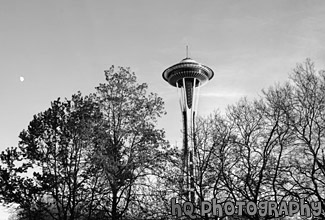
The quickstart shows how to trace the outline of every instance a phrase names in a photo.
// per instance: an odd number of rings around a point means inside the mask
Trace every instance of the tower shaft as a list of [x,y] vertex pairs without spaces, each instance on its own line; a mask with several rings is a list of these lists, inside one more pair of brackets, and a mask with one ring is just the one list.
[[180,103],[183,119],[183,162],[184,184],[184,189],[186,198],[193,203],[195,202],[195,171],[194,173],[195,166],[194,162],[195,146],[194,126],[195,122],[195,115],[197,104],[198,93],[198,89],[194,86],[197,80],[193,78],[190,83],[187,83],[186,79],[182,79],[184,87],[180,87],[181,92]]
[[[183,111],[183,124],[184,122],[183,129],[183,161],[184,181],[184,185],[185,185],[184,189],[186,197],[189,201],[194,202],[195,200],[195,194],[194,163],[193,159],[194,151],[194,143],[195,143],[193,135],[189,135],[190,133],[194,133],[190,131],[193,129],[193,126],[188,126],[192,124],[193,124],[192,120],[189,121],[187,116],[187,111]],[[195,115],[193,111],[192,119],[193,119]]]

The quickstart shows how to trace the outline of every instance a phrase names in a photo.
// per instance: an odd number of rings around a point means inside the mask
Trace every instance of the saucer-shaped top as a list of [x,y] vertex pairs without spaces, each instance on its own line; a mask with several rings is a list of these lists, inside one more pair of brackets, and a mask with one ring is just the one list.
[[200,82],[195,85],[196,86],[202,85],[209,81],[214,75],[214,74],[213,70],[206,66],[201,64],[190,58],[185,58],[180,62],[168,68],[164,71],[162,75],[165,80],[170,84],[173,86],[177,87],[177,85],[182,88],[183,84],[180,80],[184,79],[196,79]]

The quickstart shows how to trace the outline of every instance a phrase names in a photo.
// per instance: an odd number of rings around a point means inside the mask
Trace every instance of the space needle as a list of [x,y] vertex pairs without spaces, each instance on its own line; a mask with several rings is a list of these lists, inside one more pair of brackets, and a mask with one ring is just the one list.
[[195,182],[194,177],[196,148],[195,127],[195,118],[198,104],[199,92],[200,87],[207,83],[207,82],[213,78],[214,74],[213,70],[208,67],[197,62],[187,56],[187,57],[176,64],[166,69],[162,75],[164,80],[168,82],[171,85],[177,88],[179,96],[179,101],[183,118],[183,167],[184,181],[183,188],[186,198],[193,203],[195,202]]

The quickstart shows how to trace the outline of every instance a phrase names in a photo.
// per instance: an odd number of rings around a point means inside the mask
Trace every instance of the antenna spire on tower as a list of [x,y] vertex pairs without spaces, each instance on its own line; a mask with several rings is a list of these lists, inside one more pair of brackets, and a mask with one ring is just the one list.
[[190,58],[188,56],[188,45],[186,45],[186,58]]

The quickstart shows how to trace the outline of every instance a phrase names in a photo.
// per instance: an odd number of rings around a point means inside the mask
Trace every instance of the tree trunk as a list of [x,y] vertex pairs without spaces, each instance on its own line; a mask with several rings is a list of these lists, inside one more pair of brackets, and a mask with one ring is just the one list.
[[112,214],[112,220],[118,220],[119,215],[118,217],[117,206],[117,191],[118,190],[114,189],[112,191],[113,196],[112,194],[112,211],[111,216]]

